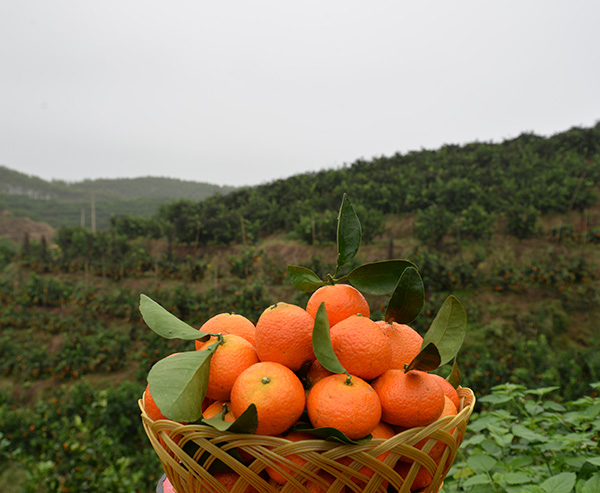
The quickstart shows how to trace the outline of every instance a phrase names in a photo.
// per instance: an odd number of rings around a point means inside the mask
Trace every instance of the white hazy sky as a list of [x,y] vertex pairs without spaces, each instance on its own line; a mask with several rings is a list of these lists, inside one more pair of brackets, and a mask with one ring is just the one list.
[[363,158],[475,141],[501,141],[527,131],[546,136],[577,126],[593,126],[600,117],[600,2],[590,0],[414,1],[302,0],[207,1],[101,0],[0,0],[0,164],[42,178],[75,181],[87,178],[162,176],[232,185],[254,185],[304,172],[336,167]]

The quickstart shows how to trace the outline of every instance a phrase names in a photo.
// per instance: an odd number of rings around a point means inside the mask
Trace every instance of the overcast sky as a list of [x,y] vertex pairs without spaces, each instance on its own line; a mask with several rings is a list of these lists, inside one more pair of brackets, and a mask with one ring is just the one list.
[[600,2],[589,0],[416,1],[288,0],[239,1],[59,0],[0,0],[0,164],[27,174],[70,181],[101,177],[165,176],[228,185],[256,185],[302,172],[338,167],[358,159],[474,141],[500,141],[528,131],[547,136],[577,126],[593,126],[600,117]]

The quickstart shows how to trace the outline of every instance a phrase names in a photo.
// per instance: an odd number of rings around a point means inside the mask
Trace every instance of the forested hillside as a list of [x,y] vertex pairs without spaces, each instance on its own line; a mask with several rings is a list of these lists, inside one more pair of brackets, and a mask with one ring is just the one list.
[[96,224],[98,229],[105,229],[109,227],[110,218],[117,214],[131,214],[142,217],[149,217],[155,214],[160,205],[177,199],[200,201],[214,194],[226,194],[235,188],[162,177],[145,177],[125,179],[96,179],[70,183],[54,180],[50,182],[12,170],[4,166],[0,166],[0,210],[5,209],[15,214],[46,222],[54,227],[63,226],[75,226],[80,224],[83,208],[87,226],[91,225],[91,204],[93,196],[96,215]]
[[335,234],[331,219],[336,215],[336,203],[344,191],[358,204],[358,212],[365,225],[365,230],[371,237],[382,232],[382,219],[385,214],[417,213],[416,236],[432,245],[438,244],[446,233],[473,238],[489,238],[493,225],[499,219],[505,222],[507,230],[522,238],[532,235],[538,216],[583,210],[597,204],[600,175],[600,123],[592,128],[575,128],[548,138],[527,134],[499,144],[474,143],[463,146],[446,146],[436,151],[420,151],[356,162],[338,169],[298,175],[256,187],[240,189],[225,196],[215,196],[198,203],[182,201],[163,206],[156,218],[170,224],[178,241],[202,245],[240,242],[243,235],[255,240],[279,231],[295,232],[298,237],[310,241],[332,241]]

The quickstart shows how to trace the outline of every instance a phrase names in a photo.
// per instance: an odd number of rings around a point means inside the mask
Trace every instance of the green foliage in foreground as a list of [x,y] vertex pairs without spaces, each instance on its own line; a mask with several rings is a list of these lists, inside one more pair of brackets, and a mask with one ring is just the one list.
[[521,385],[507,384],[494,387],[491,394],[478,400],[487,408],[478,414],[473,414],[468,429],[468,435],[460,449],[456,460],[444,484],[444,491],[530,493],[594,493],[600,491],[600,450],[597,442],[600,437],[600,383],[590,385],[594,390],[590,395],[571,402],[561,404],[553,400],[551,395],[559,387],[548,387],[530,390]]
[[143,384],[126,382],[115,388],[95,390],[85,385],[77,385],[49,400],[40,402],[33,408],[21,408],[10,402],[6,395],[0,394],[0,491],[12,491],[16,493],[63,492],[101,492],[128,493],[153,491],[162,472],[162,467],[143,430],[137,401],[141,396],[144,388]]

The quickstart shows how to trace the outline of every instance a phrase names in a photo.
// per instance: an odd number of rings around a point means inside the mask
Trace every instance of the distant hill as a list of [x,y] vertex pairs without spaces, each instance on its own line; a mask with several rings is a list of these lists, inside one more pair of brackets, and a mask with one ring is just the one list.
[[0,210],[8,210],[16,216],[26,216],[38,221],[43,221],[54,227],[79,225],[81,221],[82,210],[88,224],[91,216],[91,201],[93,196],[96,210],[97,226],[100,230],[107,227],[111,216],[117,214],[128,214],[143,217],[150,217],[155,214],[161,204],[183,199],[198,202],[214,195],[223,195],[233,191],[234,187],[220,186],[207,183],[160,177],[148,177],[117,179],[96,179],[70,183],[57,180],[48,181],[13,170],[5,166],[0,166]]
[[46,181],[38,177],[25,174],[0,165],[0,195],[22,196],[37,199],[64,201],[88,201],[93,192],[98,200],[112,200],[146,198],[160,198],[177,199],[202,200],[217,193],[224,194],[236,189],[232,187],[215,185],[203,182],[187,181],[164,177],[149,177],[110,179],[88,179],[83,181],[70,183],[59,180]]

